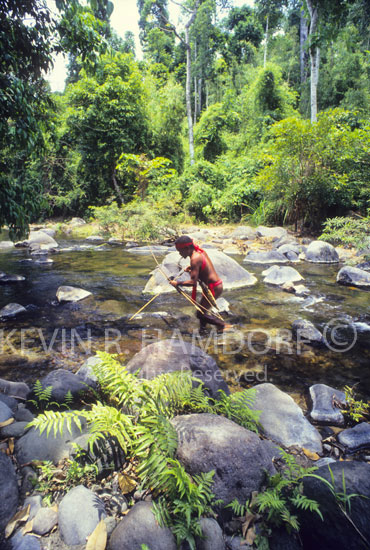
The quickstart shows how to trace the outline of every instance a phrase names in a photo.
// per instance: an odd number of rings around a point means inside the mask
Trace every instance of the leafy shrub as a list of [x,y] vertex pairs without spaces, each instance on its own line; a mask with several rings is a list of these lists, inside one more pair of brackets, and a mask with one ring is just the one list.
[[326,220],[323,225],[323,232],[318,239],[332,243],[334,245],[343,245],[347,247],[355,247],[361,250],[362,249],[370,245],[370,217],[360,219],[356,218],[342,217],[337,217]]

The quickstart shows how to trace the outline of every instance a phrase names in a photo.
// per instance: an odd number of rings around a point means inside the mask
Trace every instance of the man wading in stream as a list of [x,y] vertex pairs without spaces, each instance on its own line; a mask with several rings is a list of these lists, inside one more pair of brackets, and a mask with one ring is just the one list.
[[[218,276],[212,263],[209,257],[205,251],[197,246],[189,236],[182,236],[176,240],[175,245],[177,250],[183,258],[190,257],[190,266],[185,269],[186,272],[190,272],[190,279],[185,281],[171,281],[172,286],[176,287],[181,286],[192,286],[192,299],[196,301],[196,290],[198,280],[206,284],[215,300],[220,296],[223,290],[223,285],[222,281]],[[210,311],[212,305],[203,292],[200,304],[202,312],[197,311],[197,316],[200,321],[200,331],[204,330],[207,324],[211,324],[217,326],[219,332],[223,331],[226,325],[222,319],[213,315]]]

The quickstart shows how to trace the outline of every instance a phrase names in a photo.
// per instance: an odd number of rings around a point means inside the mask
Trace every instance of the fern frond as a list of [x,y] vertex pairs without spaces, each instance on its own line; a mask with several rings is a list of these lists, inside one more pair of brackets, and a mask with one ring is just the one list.
[[39,415],[28,424],[28,427],[34,427],[42,433],[46,430],[47,437],[49,434],[52,429],[55,438],[58,432],[62,436],[66,428],[72,435],[72,422],[82,431],[81,421],[79,415],[84,417],[84,411],[64,411],[62,412],[49,410]]

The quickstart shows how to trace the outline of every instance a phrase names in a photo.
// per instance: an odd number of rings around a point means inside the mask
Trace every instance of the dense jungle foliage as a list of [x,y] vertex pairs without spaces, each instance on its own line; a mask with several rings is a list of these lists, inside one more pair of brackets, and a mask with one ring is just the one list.
[[[115,1],[91,0],[86,4],[77,0],[56,0],[59,16],[52,15],[43,0],[1,0],[0,5],[0,111],[0,225],[8,225],[14,238],[26,232],[30,222],[50,217],[91,216],[93,211],[103,221],[146,217],[154,227],[156,218],[170,222],[187,219],[210,222],[284,223],[319,232],[328,218],[351,215],[360,220],[369,217],[370,199],[370,6],[367,0],[254,0],[254,6],[233,7],[232,0],[181,0],[182,24],[172,20],[171,0],[137,0],[143,59],[137,60],[132,32],[118,37],[109,24]],[[45,78],[55,52],[64,52],[69,58],[69,72],[64,93],[51,93]]]

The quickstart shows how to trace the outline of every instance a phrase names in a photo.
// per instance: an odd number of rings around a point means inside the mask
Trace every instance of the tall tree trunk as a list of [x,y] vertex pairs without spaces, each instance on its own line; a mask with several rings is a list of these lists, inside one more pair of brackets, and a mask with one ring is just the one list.
[[320,49],[317,43],[313,38],[317,30],[318,24],[318,0],[306,0],[307,7],[310,15],[309,37],[310,41],[309,50],[311,71],[310,69],[311,83],[310,82],[311,105],[311,122],[317,122],[317,91],[319,75],[320,53]]
[[264,56],[264,68],[266,67],[267,57],[268,46],[269,28],[269,14],[267,14],[266,19],[265,37]]
[[188,126],[189,151],[190,161],[190,165],[194,164],[194,148],[193,125],[192,115],[191,98],[191,51],[189,33],[189,27],[187,24],[185,27],[185,34],[186,56],[186,103]]
[[112,180],[113,186],[116,192],[117,197],[117,203],[118,207],[121,207],[124,202],[124,200],[116,178],[116,169],[115,166],[112,170]]
[[197,79],[194,75],[194,92],[193,90],[194,96],[194,109],[193,118],[193,122],[194,126],[196,124],[197,114],[197,102],[198,98],[197,89]]
[[201,76],[198,80],[198,116],[200,116],[202,109],[202,78]]
[[306,69],[307,67],[308,56],[305,47],[307,41],[308,35],[308,26],[306,18],[302,8],[300,14],[300,76],[301,86],[306,81],[307,77]]

